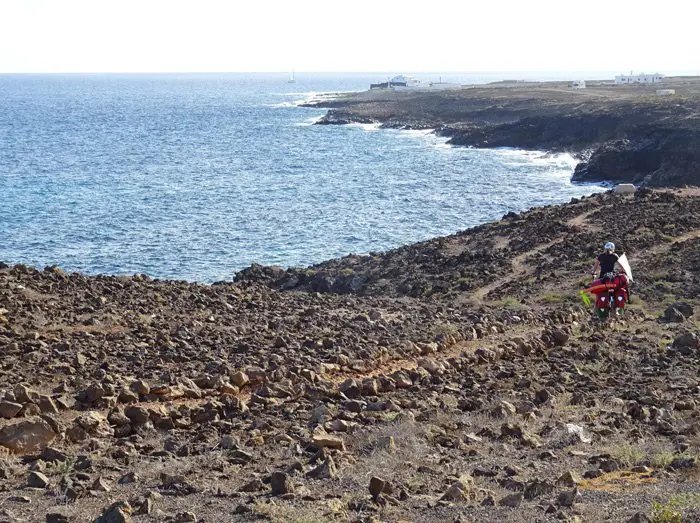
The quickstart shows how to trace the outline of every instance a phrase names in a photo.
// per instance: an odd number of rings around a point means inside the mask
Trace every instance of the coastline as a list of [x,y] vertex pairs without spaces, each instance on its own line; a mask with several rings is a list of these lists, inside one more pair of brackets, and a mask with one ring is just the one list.
[[481,148],[514,147],[523,149],[570,153],[581,160],[572,177],[575,182],[633,183],[639,186],[679,186],[700,184],[700,78],[675,77],[666,79],[662,87],[676,90],[673,96],[657,96],[657,86],[615,86],[599,82],[590,82],[585,89],[575,89],[563,82],[517,83],[502,82],[467,88],[436,91],[387,91],[375,90],[356,93],[325,102],[302,104],[309,107],[327,108],[328,112],[317,125],[341,125],[349,123],[378,124],[385,128],[434,129],[453,145]]
[[[700,322],[700,188],[643,188],[626,197],[609,191],[513,213],[452,234],[365,255],[349,255],[302,268],[253,265],[237,273],[236,280],[207,284],[134,275],[88,275],[50,268],[0,264],[0,478],[5,496],[0,519],[75,523],[108,520],[218,521],[320,521],[536,521],[549,514],[558,521],[642,521],[659,503],[695,495],[700,474]],[[629,257],[635,276],[632,301],[625,312],[608,323],[597,321],[579,294],[591,282],[590,267],[603,242],[610,240]],[[487,123],[440,122],[452,138],[475,139],[529,140],[534,116],[494,124],[495,107]],[[554,133],[568,122],[560,104],[533,129]],[[418,116],[384,116],[382,125],[421,124]],[[696,504],[678,508],[690,521],[700,517]],[[359,114],[378,110],[375,101]],[[591,119],[576,129],[589,132]]]

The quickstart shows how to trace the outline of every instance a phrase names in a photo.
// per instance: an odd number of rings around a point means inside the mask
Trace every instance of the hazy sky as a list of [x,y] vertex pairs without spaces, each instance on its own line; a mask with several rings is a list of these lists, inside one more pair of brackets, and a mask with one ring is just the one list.
[[692,1],[588,0],[460,0],[456,1],[360,0],[286,0],[0,0],[0,72],[88,72],[233,71],[250,72],[281,71],[397,71],[401,72],[540,71],[700,71],[698,32],[698,4]]

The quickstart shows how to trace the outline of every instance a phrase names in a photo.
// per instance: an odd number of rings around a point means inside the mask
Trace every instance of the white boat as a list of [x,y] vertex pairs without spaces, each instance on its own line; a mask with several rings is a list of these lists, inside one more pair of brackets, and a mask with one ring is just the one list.
[[292,71],[289,78],[288,83],[295,83],[294,72]]

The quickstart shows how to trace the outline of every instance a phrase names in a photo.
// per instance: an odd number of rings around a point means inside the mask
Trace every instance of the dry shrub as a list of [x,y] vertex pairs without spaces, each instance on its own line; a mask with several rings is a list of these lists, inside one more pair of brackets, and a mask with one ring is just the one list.
[[[413,421],[401,420],[396,422],[358,432],[351,440],[347,441],[349,449],[357,462],[353,465],[339,468],[340,478],[347,490],[366,490],[372,476],[380,476],[395,484],[397,479],[419,465],[424,457],[430,455],[430,449],[426,439],[425,432],[421,425]],[[394,447],[387,447],[388,438],[393,438]]]

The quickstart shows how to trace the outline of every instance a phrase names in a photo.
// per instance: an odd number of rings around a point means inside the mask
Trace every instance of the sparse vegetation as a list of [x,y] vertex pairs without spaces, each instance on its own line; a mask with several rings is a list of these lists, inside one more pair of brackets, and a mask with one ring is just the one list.
[[511,296],[508,296],[492,301],[491,300],[490,305],[494,307],[511,308],[518,308],[522,306],[522,302],[517,298]]
[[651,466],[655,468],[660,469],[664,468],[670,465],[676,455],[670,451],[666,451],[657,453],[651,456],[650,460]]
[[[681,323],[659,321],[659,308],[684,294],[700,295],[693,266],[699,242],[674,243],[679,253],[669,261],[673,276],[666,290],[646,284],[644,265],[663,257],[669,246],[653,234],[634,236],[638,221],[671,219],[700,228],[700,197],[652,193],[611,203],[610,194],[587,198],[569,206],[540,209],[508,221],[509,251],[480,255],[461,248],[505,233],[491,224],[450,239],[436,255],[431,242],[320,269],[325,274],[371,274],[367,288],[354,295],[277,289],[268,276],[237,284],[197,285],[130,278],[70,276],[65,279],[39,270],[0,268],[0,308],[6,320],[0,327],[0,401],[5,412],[25,411],[0,425],[49,420],[61,434],[49,443],[68,458],[35,460],[42,450],[0,458],[3,510],[33,522],[58,506],[78,522],[93,520],[114,500],[130,500],[135,520],[144,519],[143,495],[154,492],[154,509],[168,518],[188,509],[199,520],[313,522],[326,521],[408,521],[426,523],[458,520],[520,522],[544,520],[543,507],[556,507],[550,519],[622,522],[657,498],[658,521],[694,520],[695,501],[675,497],[697,483],[699,437],[693,433],[698,400],[692,394],[700,369],[691,347],[682,352],[667,348],[698,319],[697,313]],[[589,263],[600,233],[614,225],[639,260],[640,295],[633,294],[633,310],[609,325],[592,320],[573,283]],[[124,330],[79,330],[88,314],[100,315],[98,296],[108,296],[109,312],[96,319]],[[48,477],[50,487],[27,489],[28,474],[35,469]],[[453,293],[456,278],[469,278],[475,292]],[[501,505],[504,497],[526,493],[518,508]],[[371,478],[392,488],[369,494]],[[557,500],[580,489],[571,508]],[[31,498],[31,503],[4,501],[13,496]],[[457,334],[455,343],[430,343]],[[286,489],[272,488],[281,473]],[[291,268],[292,283],[306,281]],[[47,325],[66,325],[66,329],[41,330]],[[516,256],[517,271],[505,271]]]
[[693,493],[687,494],[678,494],[671,497],[665,502],[654,501],[652,504],[651,518],[653,523],[684,523],[683,512],[689,509],[696,510],[700,508],[700,494]]
[[627,467],[632,467],[643,461],[646,457],[646,453],[641,448],[635,445],[627,443],[623,443],[616,446],[611,450],[611,455],[617,460]]
[[432,333],[434,337],[444,336],[451,335],[453,336],[459,332],[459,328],[456,324],[452,323],[438,323],[432,327]]

